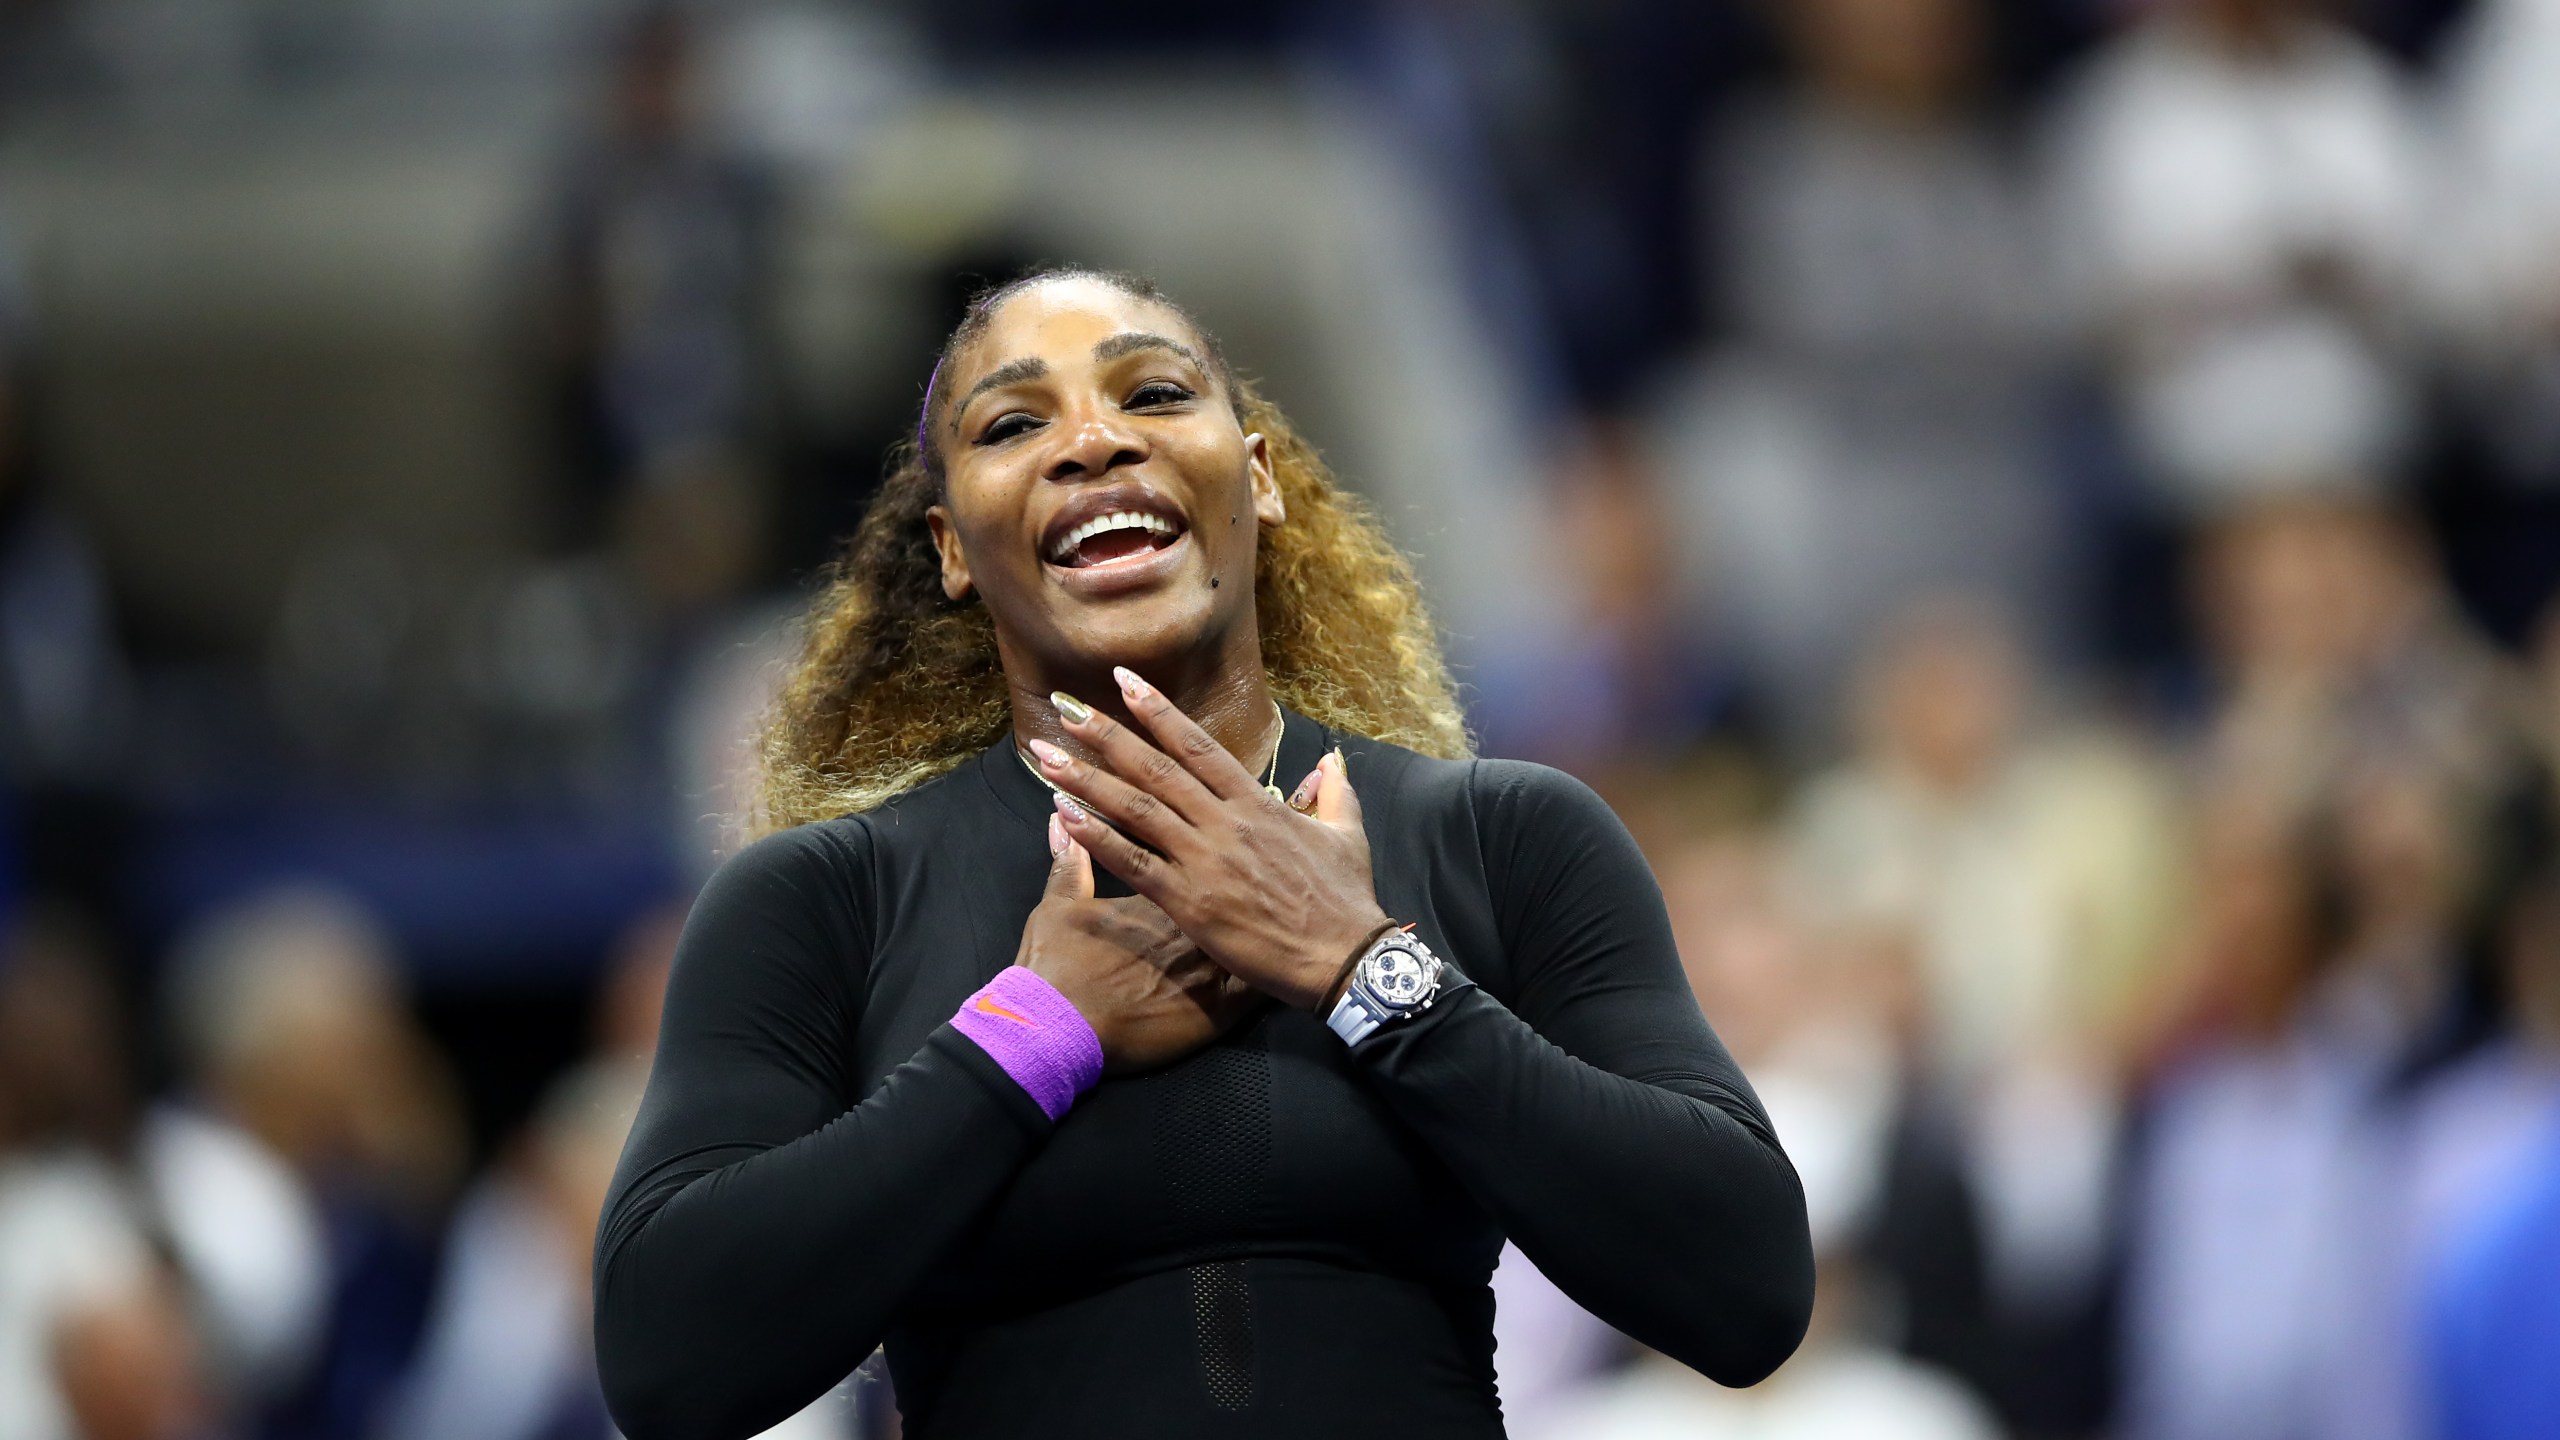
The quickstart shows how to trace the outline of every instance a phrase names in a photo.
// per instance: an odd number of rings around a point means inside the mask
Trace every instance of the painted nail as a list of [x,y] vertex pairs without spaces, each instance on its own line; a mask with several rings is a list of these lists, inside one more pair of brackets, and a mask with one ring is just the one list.
[[1054,798],[1054,804],[1059,816],[1070,826],[1081,823],[1089,817],[1085,807],[1073,798],[1064,794],[1056,794]]
[[1062,691],[1052,692],[1050,698],[1054,708],[1070,723],[1084,723],[1092,718],[1092,712],[1089,706]]
[[1068,843],[1060,817],[1054,813],[1047,821],[1048,844],[1054,859],[1062,855]]
[[1112,673],[1124,695],[1133,701],[1144,698],[1151,693],[1151,687],[1130,669],[1120,666],[1115,666]]
[[1029,743],[1029,748],[1044,767],[1055,770],[1065,770],[1070,759],[1063,750],[1047,741],[1033,738]]
[[1298,785],[1289,802],[1293,808],[1303,811],[1311,804],[1321,771],[1311,773]]

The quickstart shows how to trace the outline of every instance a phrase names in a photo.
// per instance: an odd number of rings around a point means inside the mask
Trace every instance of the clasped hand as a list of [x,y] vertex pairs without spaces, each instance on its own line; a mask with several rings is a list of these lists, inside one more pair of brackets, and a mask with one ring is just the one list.
[[[1123,668],[1115,672],[1129,711],[1148,735],[1073,703],[1059,706],[1066,730],[1102,761],[1089,764],[1044,741],[1031,744],[1043,774],[1061,791],[1049,891],[1024,934],[1022,962],[1059,986],[1092,1022],[1117,1070],[1177,1058],[1180,1032],[1198,1031],[1193,1044],[1215,1037],[1258,992],[1305,1011],[1322,1002],[1353,948],[1382,924],[1358,802],[1335,753],[1300,786],[1296,805],[1274,796],[1220,744],[1154,688]],[[1087,855],[1130,885],[1136,901],[1093,901]],[[1113,951],[1141,962],[1134,968],[1103,963]],[[1211,965],[1204,971],[1180,942],[1186,939]]]

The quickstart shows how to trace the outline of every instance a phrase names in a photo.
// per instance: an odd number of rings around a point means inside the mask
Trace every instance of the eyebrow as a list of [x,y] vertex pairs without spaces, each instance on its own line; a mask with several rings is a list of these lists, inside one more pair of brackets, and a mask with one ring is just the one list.
[[1161,349],[1178,355],[1204,372],[1209,368],[1204,360],[1190,347],[1168,337],[1150,332],[1127,331],[1112,335],[1097,343],[1092,353],[1097,361],[1109,361],[1141,350]]
[[1007,363],[984,375],[951,406],[948,422],[956,428],[961,414],[977,396],[986,391],[1038,379],[1046,375],[1049,369],[1044,361],[1036,357],[1024,357]]

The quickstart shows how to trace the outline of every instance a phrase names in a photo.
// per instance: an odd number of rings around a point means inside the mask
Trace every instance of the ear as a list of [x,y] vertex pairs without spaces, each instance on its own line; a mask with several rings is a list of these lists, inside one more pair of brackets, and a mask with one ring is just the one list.
[[928,508],[926,519],[940,558],[942,584],[947,597],[955,602],[964,598],[974,589],[971,573],[956,529],[945,507],[938,504]]
[[1286,521],[1286,507],[1278,486],[1267,439],[1261,432],[1254,432],[1245,437],[1248,462],[1248,475],[1257,522],[1264,526],[1276,526]]

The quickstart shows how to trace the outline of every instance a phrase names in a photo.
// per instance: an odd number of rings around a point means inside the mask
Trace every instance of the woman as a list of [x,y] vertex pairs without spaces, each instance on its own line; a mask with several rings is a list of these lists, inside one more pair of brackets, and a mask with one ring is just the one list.
[[1212,338],[1144,281],[1074,270],[1033,274],[973,304],[928,384],[916,453],[892,476],[817,611],[764,747],[767,836],[724,866],[697,902],[677,957],[654,1074],[597,1237],[598,1359],[615,1416],[632,1438],[746,1436],[810,1403],[884,1341],[911,1437],[1499,1436],[1487,1277],[1506,1234],[1575,1298],[1634,1337],[1729,1384],[1756,1381],[1791,1352],[1811,1305],[1811,1267],[1799,1188],[1762,1112],[1687,991],[1657,889],[1625,831],[1586,788],[1541,767],[1471,759],[1409,569],[1273,410],[1229,374]]

